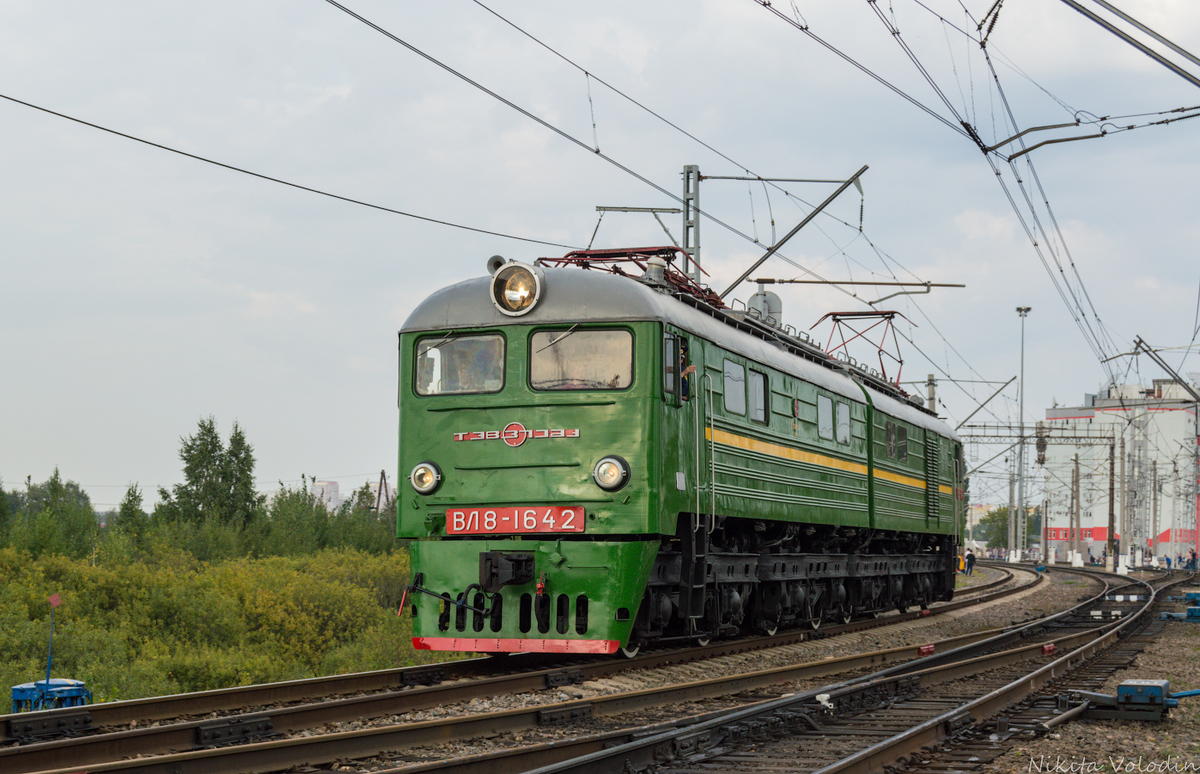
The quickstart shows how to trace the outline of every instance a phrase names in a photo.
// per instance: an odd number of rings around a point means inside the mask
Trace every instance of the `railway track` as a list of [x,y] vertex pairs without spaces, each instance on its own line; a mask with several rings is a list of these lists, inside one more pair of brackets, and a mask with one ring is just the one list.
[[[166,696],[96,704],[83,707],[0,715],[0,745],[27,744],[167,721],[206,717],[214,713],[249,712],[347,696],[346,707],[353,706],[356,699],[361,705],[355,717],[371,711],[369,694],[384,694],[469,679],[481,679],[516,673],[531,673],[534,683],[510,686],[514,690],[526,690],[540,679],[536,673],[553,674],[555,670],[579,664],[595,664],[595,659],[573,659],[557,654],[519,654],[503,658],[478,658],[425,665]],[[607,662],[611,673],[635,666],[653,666],[691,659],[697,660],[759,649],[772,644],[790,644],[922,618],[922,612],[911,612],[812,631],[805,630],[780,633],[776,636],[714,643],[704,647],[672,649],[650,652],[631,660]],[[935,605],[934,610],[941,613],[983,604],[1029,588],[1040,582],[1040,576],[1016,583],[1012,572],[1001,566],[998,577],[985,584],[962,591],[954,602]],[[603,674],[604,666],[597,666],[596,674]]]
[[[1162,626],[1157,616],[1155,590],[1143,583],[1145,594],[1129,594],[1113,588],[1072,612],[1021,630],[1030,643],[980,656],[967,647],[945,663],[916,670],[902,668],[711,716],[688,726],[645,730],[641,738],[608,740],[607,748],[539,768],[512,759],[509,770],[543,774],[589,774],[593,772],[729,772],[876,772],[887,768],[919,774],[979,769],[1004,752],[1008,742],[1024,738],[1080,713],[1081,702],[1069,700],[1075,691],[1096,690],[1116,670],[1128,666]],[[463,774],[487,770],[465,762],[405,769],[412,774],[436,771]]]
[[[608,660],[497,676],[479,676],[498,661],[508,664],[519,659],[481,659],[462,663],[458,676],[436,675],[430,670],[389,670],[394,674],[372,673],[372,680],[396,680],[399,675],[420,675],[454,682],[271,710],[269,714],[167,724],[158,728],[127,730],[0,749],[0,769],[7,771],[77,771],[84,765],[91,771],[153,771],[176,772],[263,771],[411,746],[551,724],[576,722],[581,718],[627,712],[658,703],[673,703],[749,690],[783,680],[831,674],[914,658],[918,655],[916,647],[871,653],[854,659],[830,660],[818,665],[722,680],[699,681],[667,691],[659,689],[619,694],[565,706],[537,707],[500,713],[331,734],[301,739],[271,739],[280,732],[309,729],[350,717],[355,719],[375,715],[391,717],[416,709],[486,696],[568,685],[639,667],[646,668],[770,645],[777,647],[873,625],[901,622],[913,616],[894,616],[877,621],[830,628],[824,635],[811,632],[710,646],[705,654],[664,651],[625,661]],[[240,689],[240,696],[285,695],[313,688],[314,680],[301,685],[286,684]],[[116,762],[119,758],[167,754],[162,758]],[[368,681],[361,675],[342,679],[360,686]],[[997,593],[991,583],[979,598]],[[975,634],[943,647],[980,638]],[[213,747],[241,741],[239,748]],[[199,697],[201,702],[213,702],[212,695]],[[957,602],[939,608],[939,612],[961,604]],[[175,704],[185,697],[170,697]]]

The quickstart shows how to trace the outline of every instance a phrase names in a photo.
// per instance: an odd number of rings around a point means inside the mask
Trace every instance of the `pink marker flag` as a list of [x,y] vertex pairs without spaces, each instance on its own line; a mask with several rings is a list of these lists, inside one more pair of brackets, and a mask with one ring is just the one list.
[[55,608],[62,604],[62,600],[60,596],[56,593],[50,596],[48,601],[52,608]]

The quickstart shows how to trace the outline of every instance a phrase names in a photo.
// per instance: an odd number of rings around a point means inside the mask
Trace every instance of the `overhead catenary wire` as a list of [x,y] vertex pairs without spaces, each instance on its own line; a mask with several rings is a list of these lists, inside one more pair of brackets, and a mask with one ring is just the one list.
[[[538,124],[571,143],[585,149],[590,153],[675,201],[684,204],[682,197],[668,190],[657,183],[567,132],[448,65],[345,6],[335,0],[325,0],[331,5],[410,51]],[[736,228],[709,213],[702,213],[713,222],[741,237],[753,242],[753,239]]]
[[932,117],[946,125],[950,129],[966,137],[970,136],[966,130],[956,125],[901,89],[812,32],[807,25],[792,19],[785,15],[768,0],[750,0],[796,29],[843,60],[850,64]]
[[578,249],[573,246],[478,228],[408,212],[336,194],[271,176],[188,152],[113,129],[0,93],[2,99],[126,139],[239,173],[311,193],[389,213],[444,226],[502,238],[569,249]]
[[[470,85],[573,144],[580,147],[678,203],[686,204],[681,196],[670,191],[612,157],[590,146],[586,143],[451,67],[334,0],[325,0],[331,5],[459,79]],[[707,212],[697,209],[698,213],[732,233],[755,244],[762,244],[751,236]],[[781,259],[813,276],[819,276],[782,254],[778,254]],[[838,288],[841,292],[852,295],[843,289]]]
[[[0,95],[12,102],[124,138],[193,159],[268,181],[366,207],[423,221],[497,237],[575,250],[574,246],[478,228],[371,203],[350,197],[332,193],[247,169],[158,143],[56,111],[13,97]],[[811,276],[821,277],[816,273],[799,265],[781,253],[780,258]],[[757,243],[754,239],[712,217],[717,222],[744,238]],[[830,283],[841,292],[856,297],[851,293]],[[789,198],[797,199],[791,192],[783,191]],[[669,191],[663,191],[667,195],[677,199]],[[600,79],[589,76],[602,83]],[[836,219],[846,225],[852,225]],[[707,147],[712,147],[697,140]],[[695,137],[685,132],[690,137]]]
[[[479,0],[473,0],[479,7],[584,75],[590,80],[599,83],[630,103],[724,160],[744,170],[756,180],[764,181],[764,190],[769,184],[791,199],[802,202],[806,207],[813,208],[813,204],[778,186],[776,182],[810,182],[841,183],[841,180],[820,180],[765,178],[755,174],[748,168],[698,136],[597,75],[576,62]],[[825,211],[823,215],[848,226],[852,225]],[[704,179],[743,179],[727,176],[713,176],[705,175]],[[743,235],[756,244],[763,244],[756,236]],[[772,244],[774,241],[774,217],[772,213]],[[783,260],[791,262],[786,256],[780,255]]]
[[[724,159],[735,164],[745,170],[749,176],[754,174],[744,165],[739,164],[730,157],[681,127],[619,89],[589,70],[576,63],[553,47],[545,43],[507,18],[501,15],[478,0],[473,0],[479,7],[491,14],[508,26],[546,50],[583,74],[587,77],[589,83],[593,80],[611,90],[615,93],[667,125],[683,134]],[[371,23],[332,0],[327,0],[333,5],[344,10],[350,15],[363,21],[374,28],[413,51],[420,54],[427,59],[434,62],[448,71],[453,73],[473,84],[474,82],[460,75],[449,67],[418,51],[413,47]],[[801,266],[789,258],[785,255],[778,253],[778,257],[809,275],[817,278],[823,282],[829,284],[839,291],[864,303],[866,303],[852,292],[848,291],[834,282],[829,281],[810,269]],[[726,227],[726,228],[756,244],[761,244],[757,238],[742,233],[723,223],[720,224]],[[777,188],[779,187],[771,180],[755,175],[755,179],[762,181],[765,189],[768,183]],[[665,193],[673,199],[679,202],[679,198],[659,188],[660,192]],[[791,193],[785,190],[782,193],[793,199],[797,198]],[[834,218],[847,227],[853,227],[840,219]],[[569,136],[559,130],[555,129],[553,130],[568,138]],[[868,242],[876,252],[878,254],[877,248],[868,239]],[[577,144],[582,145],[586,148],[586,145],[570,137]],[[774,234],[774,217],[772,213],[772,231]],[[536,119],[548,128],[553,128],[548,124]],[[532,118],[534,117],[527,112],[522,110],[522,113]],[[962,355],[956,349],[955,353],[962,360]],[[861,222],[858,229],[860,234],[862,233]],[[839,252],[844,253],[844,248],[839,248]],[[843,182],[841,181],[824,181],[827,182]],[[710,217],[706,212],[701,214]],[[768,197],[768,206],[770,206],[769,195]],[[811,204],[805,203],[811,208]],[[484,89],[485,92],[490,93],[486,89]],[[589,93],[589,103],[591,98]],[[512,104],[503,100],[507,104]],[[861,207],[860,209],[860,219],[861,217]],[[774,236],[771,241],[774,242]],[[976,370],[971,368],[973,372]],[[941,337],[945,340],[944,336]]]

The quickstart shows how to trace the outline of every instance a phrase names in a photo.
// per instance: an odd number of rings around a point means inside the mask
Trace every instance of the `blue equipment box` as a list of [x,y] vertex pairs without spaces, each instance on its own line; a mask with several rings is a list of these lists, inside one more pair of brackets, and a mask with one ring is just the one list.
[[92,703],[93,699],[92,693],[86,689],[84,681],[64,678],[52,678],[52,679],[16,685],[12,687],[13,713],[53,709],[63,707],[77,707]]
[[1136,679],[1122,682],[1117,688],[1117,704],[1122,705],[1134,704],[1161,705],[1165,704],[1170,694],[1169,681],[1163,680],[1148,680]]

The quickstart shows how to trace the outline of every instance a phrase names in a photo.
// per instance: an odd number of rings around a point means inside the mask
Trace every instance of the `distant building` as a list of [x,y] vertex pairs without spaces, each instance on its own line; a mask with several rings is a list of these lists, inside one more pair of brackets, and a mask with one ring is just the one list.
[[330,510],[337,510],[341,505],[341,500],[339,490],[339,485],[337,481],[314,481],[312,487],[312,493],[316,499],[325,503],[326,507]]
[[[1197,543],[1197,405],[1182,384],[1169,379],[1155,380],[1151,388],[1139,385],[1113,385],[1097,395],[1085,395],[1082,406],[1047,408],[1044,426],[1050,442],[1036,452],[1043,464],[1045,487],[1043,538],[1048,552],[1056,550],[1058,559],[1064,559],[1076,536],[1072,530],[1073,486],[1078,455],[1078,504],[1081,553],[1099,558],[1106,546],[1109,531],[1110,439],[1115,443],[1113,512],[1118,550],[1124,553],[1139,549],[1159,556],[1185,554]],[[1053,443],[1054,436],[1093,435],[1093,443]]]

